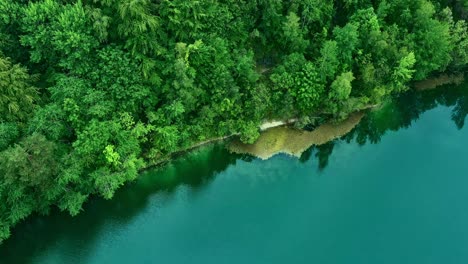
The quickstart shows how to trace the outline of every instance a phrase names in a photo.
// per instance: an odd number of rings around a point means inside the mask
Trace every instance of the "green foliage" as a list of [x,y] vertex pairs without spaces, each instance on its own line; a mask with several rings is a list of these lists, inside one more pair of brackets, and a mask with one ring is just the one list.
[[[400,29],[397,37],[403,41],[409,49],[414,51],[416,60],[414,77],[418,80],[425,79],[432,71],[444,71],[452,59],[451,53],[454,48],[451,40],[450,23],[447,21],[436,19],[436,9],[430,1],[426,0],[401,0],[399,1],[390,1],[384,3],[385,8],[381,8],[381,15],[390,23],[395,23]],[[399,11],[403,11],[400,16],[391,16]],[[447,14],[439,14],[442,16],[447,16]],[[449,15],[451,20],[451,13]],[[398,17],[402,19],[395,19]]]
[[82,206],[83,204],[86,200],[88,196],[84,195],[79,192],[69,191],[67,191],[62,197],[59,201],[58,207],[62,210],[66,210],[71,214],[69,215],[75,216],[82,210]]
[[243,124],[242,124],[239,130],[241,134],[240,136],[240,140],[245,143],[252,144],[255,142],[260,135],[258,127],[256,123],[250,121]]
[[139,157],[141,150],[139,144],[138,138],[132,131],[133,127],[123,123],[116,120],[100,122],[93,119],[84,130],[77,133],[77,140],[73,143],[74,151],[74,158],[79,160],[82,173],[89,173],[90,180],[94,181],[94,186],[93,190],[109,200],[112,197],[116,189],[124,183],[135,179],[139,169],[145,164]]
[[[46,213],[50,205],[58,196],[63,191],[56,181],[60,166],[56,144],[47,140],[45,137],[39,134],[34,134],[21,140],[18,144],[0,152],[0,197],[2,201],[0,208],[2,226],[15,224],[26,217],[33,212]],[[3,235],[7,234],[7,230],[2,230]]]
[[157,42],[156,34],[160,25],[159,18],[155,15],[156,11],[156,5],[148,0],[139,1],[129,0],[124,0],[110,6],[115,9],[115,10],[118,15],[115,20],[117,21],[117,32],[126,42],[125,47],[131,50],[132,54],[157,54],[161,51],[161,47]]
[[19,134],[18,126],[14,123],[0,123],[0,151],[2,151],[5,149],[18,138]]
[[404,88],[404,84],[411,80],[414,72],[413,68],[416,62],[415,56],[413,52],[410,52],[408,55],[401,58],[397,67],[395,67],[393,74],[393,82],[395,83],[396,87],[396,92],[399,92]]
[[302,113],[306,114],[311,112],[315,110],[321,101],[323,94],[324,90],[324,86],[319,77],[316,70],[315,65],[311,63],[307,63],[302,71],[297,74],[291,93],[296,99],[297,103],[297,107]]
[[41,2],[31,3],[24,9],[23,18],[21,22],[22,30],[25,34],[21,36],[21,43],[25,46],[30,47],[31,62],[37,63],[46,62],[52,67],[60,67],[66,70],[82,74],[90,67],[92,63],[89,59],[92,53],[98,47],[98,41],[94,36],[93,24],[81,1],[71,5],[63,5],[53,0],[45,0]]
[[[332,50],[327,51],[325,46],[323,52],[329,56],[338,56],[340,63],[340,68],[344,70],[349,70],[353,63],[353,56],[356,52],[359,43],[359,39],[358,26],[352,23],[347,23],[343,28],[335,27],[333,31],[333,35],[336,42],[336,48],[332,47],[328,47]],[[324,54],[321,55],[324,57]],[[332,53],[339,53],[335,54]]]
[[468,54],[467,13],[462,1],[398,0],[371,1],[367,0],[306,0],[300,1],[266,0],[246,1],[127,0],[63,1],[54,0],[22,1],[0,0],[0,241],[10,235],[10,227],[34,212],[47,213],[52,205],[75,216],[81,211],[83,203],[93,194],[110,200],[120,186],[135,179],[146,162],[154,162],[166,158],[171,154],[212,138],[238,134],[243,142],[252,143],[258,138],[260,121],[276,118],[295,118],[312,121],[311,116],[343,118],[348,114],[367,105],[380,103],[390,95],[406,91],[409,83],[443,71],[466,72]]
[[330,87],[329,99],[333,99],[337,101],[343,101],[348,99],[351,93],[352,85],[351,87],[351,82],[355,79],[352,72],[347,72],[338,76],[333,82]]
[[468,63],[468,26],[465,20],[460,20],[455,23],[452,27],[452,45],[454,46],[454,50],[452,52],[452,63],[455,68],[465,67]]
[[21,5],[15,1],[7,0],[0,0],[0,54],[6,54],[16,62],[20,61],[24,61],[25,53],[24,48],[20,47],[19,38],[19,20],[21,17]]
[[303,38],[306,32],[303,31],[300,25],[300,19],[294,12],[290,12],[286,19],[286,20],[283,24],[283,39],[281,42],[284,46],[285,50],[291,53],[294,52],[298,52],[303,53],[307,47],[308,41]]
[[339,65],[338,54],[338,46],[336,41],[329,41],[325,42],[321,50],[321,55],[319,61],[319,72],[321,77],[324,81],[326,80],[334,77]]
[[178,130],[177,127],[173,126],[163,126],[165,127],[160,127],[156,128],[156,132],[154,138],[155,138],[154,142],[155,148],[158,148],[158,151],[162,153],[167,153],[175,151],[177,148],[178,143],[180,135]]
[[37,109],[34,115],[29,122],[28,133],[39,133],[45,136],[50,140],[57,141],[63,138],[70,138],[70,125],[67,121],[67,113],[57,104],[48,104],[43,107]]
[[127,111],[133,113],[140,113],[145,107],[149,107],[157,103],[155,90],[149,87],[141,74],[138,65],[138,61],[131,57],[118,47],[107,47],[97,52],[97,60],[95,66],[88,76],[91,82],[95,85],[93,90],[101,91],[105,93],[106,98],[116,105],[121,111]]
[[325,28],[329,28],[332,18],[333,20],[334,6],[334,1],[328,0],[305,0],[300,4],[302,4],[301,20],[302,26],[308,28],[310,32],[314,32],[319,33]]
[[354,111],[351,109],[346,109],[346,107],[349,103],[348,100],[351,94],[352,88],[352,82],[355,78],[352,72],[346,72],[336,77],[336,79],[331,83],[330,90],[328,96],[328,102],[327,106],[330,112],[335,115],[339,115],[343,113],[348,115],[348,110]]
[[34,104],[37,98],[37,89],[32,85],[33,79],[28,73],[26,69],[17,64],[12,64],[9,59],[1,57],[0,53],[0,121],[24,121],[32,112],[34,108]]

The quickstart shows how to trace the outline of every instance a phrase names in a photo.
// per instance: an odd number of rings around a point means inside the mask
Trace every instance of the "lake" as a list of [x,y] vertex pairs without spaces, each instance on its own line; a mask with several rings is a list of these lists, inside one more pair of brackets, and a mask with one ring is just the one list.
[[95,264],[116,263],[282,263],[361,264],[468,263],[468,130],[464,123],[468,108],[468,84],[456,87],[448,86],[425,92],[409,92],[386,103],[379,109],[369,113],[351,133],[342,138],[318,147],[313,147],[297,158],[282,154],[263,160],[244,155],[230,154],[222,144],[210,145],[181,156],[162,167],[145,172],[137,180],[118,191],[113,200],[91,199],[79,216],[73,218],[64,213],[54,212],[49,216],[33,216],[12,230],[12,237],[0,247],[0,263],[91,263]]

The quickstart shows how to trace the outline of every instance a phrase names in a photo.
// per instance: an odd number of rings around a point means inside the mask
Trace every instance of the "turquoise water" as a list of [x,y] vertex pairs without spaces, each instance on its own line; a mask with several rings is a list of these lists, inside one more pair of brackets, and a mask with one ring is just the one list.
[[162,168],[144,173],[138,181],[120,190],[112,201],[94,199],[85,206],[85,211],[75,218],[56,212],[47,217],[35,216],[14,229],[12,238],[0,247],[0,263],[277,263],[373,263],[426,263],[468,263],[468,129],[463,125],[468,109],[468,86],[458,88],[447,87],[442,90],[408,94],[385,104],[379,111],[370,113],[354,131],[344,138],[318,148],[312,148],[299,159],[281,154],[265,161],[250,157],[230,154],[220,145],[212,145],[180,157]]

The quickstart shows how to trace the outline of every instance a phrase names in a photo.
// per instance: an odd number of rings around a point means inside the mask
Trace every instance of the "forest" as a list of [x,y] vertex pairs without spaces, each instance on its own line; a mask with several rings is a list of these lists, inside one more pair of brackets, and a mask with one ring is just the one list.
[[0,0],[0,242],[8,238],[14,225],[33,214],[48,214],[54,207],[76,216],[82,209],[82,205],[91,197],[111,198],[120,186],[136,179],[140,170],[176,152],[208,139],[239,133],[242,142],[253,143],[259,135],[259,126],[264,120],[296,117],[302,124],[317,123],[316,116],[337,120],[342,119],[352,112],[408,90],[412,82],[425,79],[443,72],[459,73],[466,71],[468,60],[468,0],[173,0]]

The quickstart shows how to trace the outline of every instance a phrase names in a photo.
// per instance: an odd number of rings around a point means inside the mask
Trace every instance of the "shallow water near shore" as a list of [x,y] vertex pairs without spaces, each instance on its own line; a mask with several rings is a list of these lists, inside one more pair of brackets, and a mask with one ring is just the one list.
[[468,110],[468,84],[455,87],[448,87],[422,92],[410,92],[393,100],[377,111],[369,112],[351,132],[342,138],[307,150],[298,158],[282,154],[263,160],[249,156],[229,153],[222,144],[206,146],[182,156],[162,167],[143,173],[137,181],[119,190],[113,200],[92,199],[79,216],[73,218],[63,213],[53,212],[51,216],[34,216],[13,229],[12,237],[0,247],[0,263],[206,263],[312,263],[331,264],[396,263],[455,264],[468,262],[468,161],[468,129],[464,124]]
[[232,153],[249,154],[262,159],[268,159],[275,155],[282,153],[298,157],[313,145],[319,146],[345,135],[351,131],[360,121],[365,114],[363,110],[351,114],[345,120],[338,122],[329,122],[318,127],[312,131],[303,130],[288,126],[274,127],[262,132],[254,144],[246,144],[237,139],[228,144],[228,148]]

